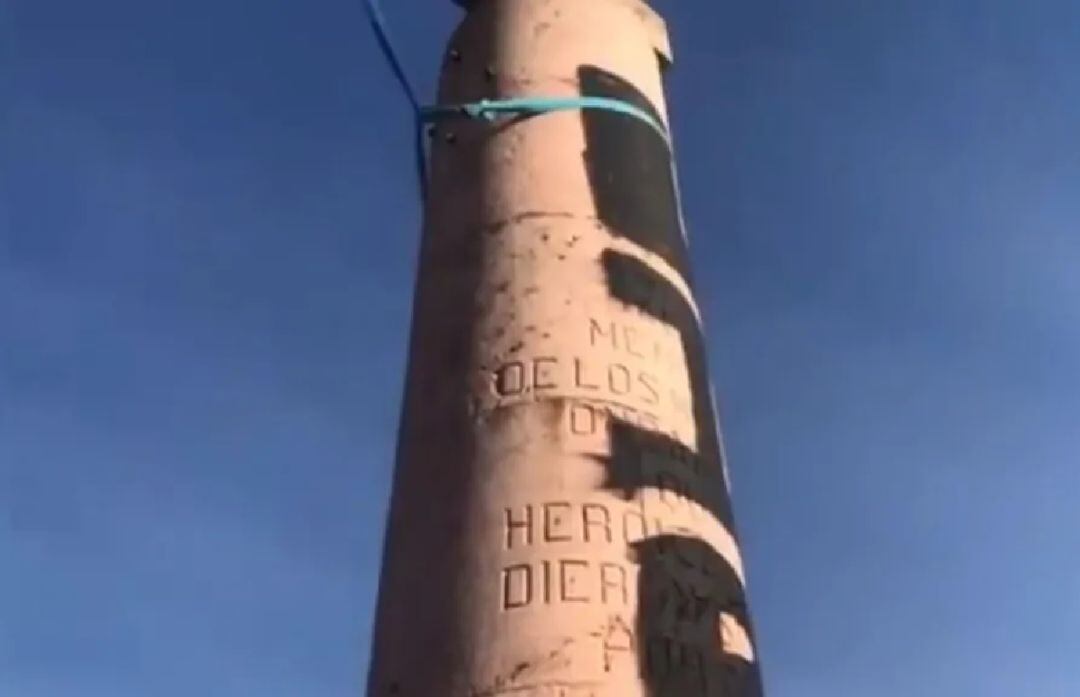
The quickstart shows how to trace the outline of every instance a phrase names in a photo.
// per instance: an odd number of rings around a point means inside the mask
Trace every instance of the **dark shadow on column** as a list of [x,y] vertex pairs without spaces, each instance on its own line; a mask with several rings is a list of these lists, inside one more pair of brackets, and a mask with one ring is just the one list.
[[733,568],[711,547],[699,538],[662,534],[633,544],[633,552],[640,564],[638,597],[640,606],[637,621],[639,671],[649,686],[650,697],[690,697],[700,695],[741,696],[762,695],[762,688],[758,666],[724,645],[744,644],[739,628],[749,627],[750,623],[742,586]]
[[[705,541],[676,531],[653,531],[653,536],[632,545],[639,570],[636,632],[639,668],[651,697],[759,697],[763,692],[744,589],[731,565]],[[638,257],[609,249],[599,259],[611,297],[675,328],[681,337],[689,377],[696,441],[691,448],[670,437],[624,421],[612,420],[610,427],[610,455],[605,457],[606,487],[630,499],[647,486],[698,503],[735,537],[735,527],[725,478],[723,452],[715,416],[703,337],[697,317],[684,293]],[[673,165],[667,142],[647,124],[630,116],[597,110],[582,110],[587,149],[583,154],[598,217],[610,232],[663,259],[690,284],[688,255],[681,227]],[[582,95],[617,98],[646,110],[659,120],[657,110],[642,93],[624,79],[594,66],[581,66],[578,71]],[[660,468],[651,465],[659,460],[667,465]]]
[[[380,581],[380,599],[375,618],[375,635],[367,695],[371,697],[421,697],[467,693],[471,686],[446,684],[446,676],[467,674],[470,646],[467,618],[460,616],[460,599],[475,580],[464,575],[471,549],[467,524],[476,487],[473,481],[477,434],[471,383],[472,353],[477,343],[484,261],[505,244],[500,231],[485,232],[480,218],[487,207],[485,181],[494,176],[482,155],[497,130],[489,124],[463,120],[440,126],[431,137],[430,197],[426,204],[410,330],[408,365]],[[452,77],[444,81],[440,102],[455,102],[489,95],[466,93],[451,81],[464,73],[443,68]],[[467,58],[480,66],[486,65],[495,45],[472,40],[475,53]],[[476,20],[467,29],[478,36],[496,36],[491,28]],[[413,593],[393,592],[394,588],[409,588]],[[439,582],[425,582],[435,573]],[[403,234],[398,229],[378,234]]]
[[[586,141],[584,160],[598,217],[613,234],[621,236],[658,255],[685,277],[689,277],[686,248],[680,225],[677,195],[668,143],[647,123],[625,114],[601,110],[582,110]],[[618,76],[594,66],[582,66],[577,69],[581,95],[617,99],[631,104],[647,112],[659,123],[663,123],[661,116],[647,97],[631,84]]]
[[[725,632],[735,632],[735,646],[744,632],[753,656],[755,644],[743,586],[728,562],[703,540],[669,531],[653,530],[654,536],[633,545],[639,570],[637,618],[638,657],[641,674],[649,687],[649,697],[756,697],[764,694],[757,660],[748,661],[725,645]],[[639,259],[608,249],[601,259],[611,296],[675,327],[680,333],[690,381],[697,443],[693,449],[667,435],[614,419],[609,425],[610,453],[606,458],[606,486],[629,499],[648,486],[659,489],[662,494],[697,503],[735,536],[735,525],[723,467],[723,457],[712,403],[703,337],[696,317],[681,291]]]
[[[724,458],[711,396],[711,389],[703,337],[697,318],[682,292],[649,266],[635,257],[608,249],[602,254],[601,263],[610,293],[614,298],[674,327],[680,335],[689,378],[696,442],[692,450],[661,434],[646,432],[632,436],[620,433],[613,443],[613,459],[618,468],[610,473],[625,478],[633,468],[618,466],[618,461],[640,459],[640,453],[651,447],[659,447],[675,452],[683,451],[679,459],[689,461],[703,488],[698,501],[717,517],[734,534],[734,521],[724,475]],[[614,488],[624,488],[625,482],[611,481]]]

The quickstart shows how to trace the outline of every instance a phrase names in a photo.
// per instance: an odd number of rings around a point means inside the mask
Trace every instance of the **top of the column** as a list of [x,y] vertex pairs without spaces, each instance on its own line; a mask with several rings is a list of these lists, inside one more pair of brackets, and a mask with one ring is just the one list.
[[[601,1],[614,2],[630,6],[650,29],[651,38],[654,48],[659,56],[663,59],[664,63],[669,64],[673,62],[673,53],[665,21],[645,0],[599,0]],[[468,10],[481,0],[451,0],[456,4]],[[490,1],[515,1],[519,2],[528,0],[485,0]]]

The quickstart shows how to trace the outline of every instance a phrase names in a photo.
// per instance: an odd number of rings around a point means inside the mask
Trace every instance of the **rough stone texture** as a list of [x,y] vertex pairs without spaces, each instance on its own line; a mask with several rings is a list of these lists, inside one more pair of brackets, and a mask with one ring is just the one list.
[[[426,208],[405,398],[369,679],[370,697],[624,697],[672,695],[759,695],[761,690],[719,440],[667,143],[647,125],[628,116],[598,111],[570,111],[495,122],[444,121],[433,134],[430,196]],[[439,99],[445,104],[514,96],[609,96],[631,101],[666,121],[660,72],[671,54],[663,21],[639,0],[477,0],[455,33],[445,59]]]

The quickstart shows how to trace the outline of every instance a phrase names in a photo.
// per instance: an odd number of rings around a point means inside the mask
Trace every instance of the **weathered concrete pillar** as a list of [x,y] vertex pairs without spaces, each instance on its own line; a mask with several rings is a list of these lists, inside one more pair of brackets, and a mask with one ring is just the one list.
[[[369,697],[598,697],[759,695],[761,690],[697,310],[692,294],[669,146],[651,126],[628,115],[584,109],[518,119],[443,122],[433,134],[430,195],[427,201],[404,406],[369,679]],[[634,103],[666,123],[661,71],[671,56],[664,22],[641,0],[475,0],[450,43],[443,66],[440,104],[525,96],[606,96]]]

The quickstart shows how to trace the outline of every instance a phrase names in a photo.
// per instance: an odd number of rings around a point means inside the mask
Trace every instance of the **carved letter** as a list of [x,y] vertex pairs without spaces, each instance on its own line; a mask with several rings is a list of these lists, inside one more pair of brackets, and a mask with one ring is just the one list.
[[655,376],[644,372],[638,373],[638,382],[642,387],[644,391],[643,401],[649,404],[657,404],[659,400],[659,394],[657,389]]
[[571,432],[576,435],[594,435],[597,431],[597,417],[596,410],[592,407],[585,404],[576,403],[572,405],[570,412],[570,420]]
[[564,529],[569,522],[571,505],[565,502],[543,503],[543,518],[544,540],[550,542],[568,541],[572,539],[571,533],[559,532],[560,527]]
[[618,349],[617,342],[616,324],[612,322],[609,331],[605,332],[603,327],[594,319],[590,319],[590,342],[592,346],[597,346],[597,337],[602,337],[610,340],[613,349]]
[[503,609],[505,610],[523,607],[531,603],[532,599],[532,570],[528,564],[519,564],[508,567],[503,570]]
[[581,358],[574,358],[575,370],[575,385],[580,388],[584,389],[595,390],[600,386],[596,384],[591,384],[586,381],[583,368],[583,363]]
[[600,570],[601,582],[601,599],[603,603],[608,603],[609,591],[617,598],[621,598],[621,601],[624,605],[629,603],[629,594],[627,588],[626,570],[621,566],[617,564],[605,562],[601,564]]
[[513,510],[510,508],[505,509],[506,548],[510,550],[513,546],[514,530],[522,530],[523,544],[526,546],[531,545],[533,540],[533,521],[532,508],[527,503],[524,507],[524,520],[514,518]]
[[603,505],[596,503],[584,503],[582,509],[584,528],[584,538],[585,542],[591,542],[593,539],[592,527],[598,528],[607,542],[612,542],[612,535],[610,527],[610,515],[607,509]]
[[557,382],[551,373],[551,368],[557,365],[557,359],[553,357],[538,357],[534,359],[533,368],[533,385],[536,390],[545,389],[549,389],[557,387]]
[[631,390],[631,374],[628,368],[619,364],[613,364],[609,366],[608,375],[609,390],[616,395],[623,395],[628,394]]
[[524,364],[518,362],[513,362],[500,367],[496,372],[495,388],[498,395],[502,397],[513,396],[519,395],[526,389]]
[[563,602],[589,602],[588,596],[579,594],[575,589],[580,588],[582,584],[580,577],[574,574],[572,569],[576,568],[581,569],[587,569],[590,563],[584,560],[563,559],[559,560],[560,582],[560,596]]

